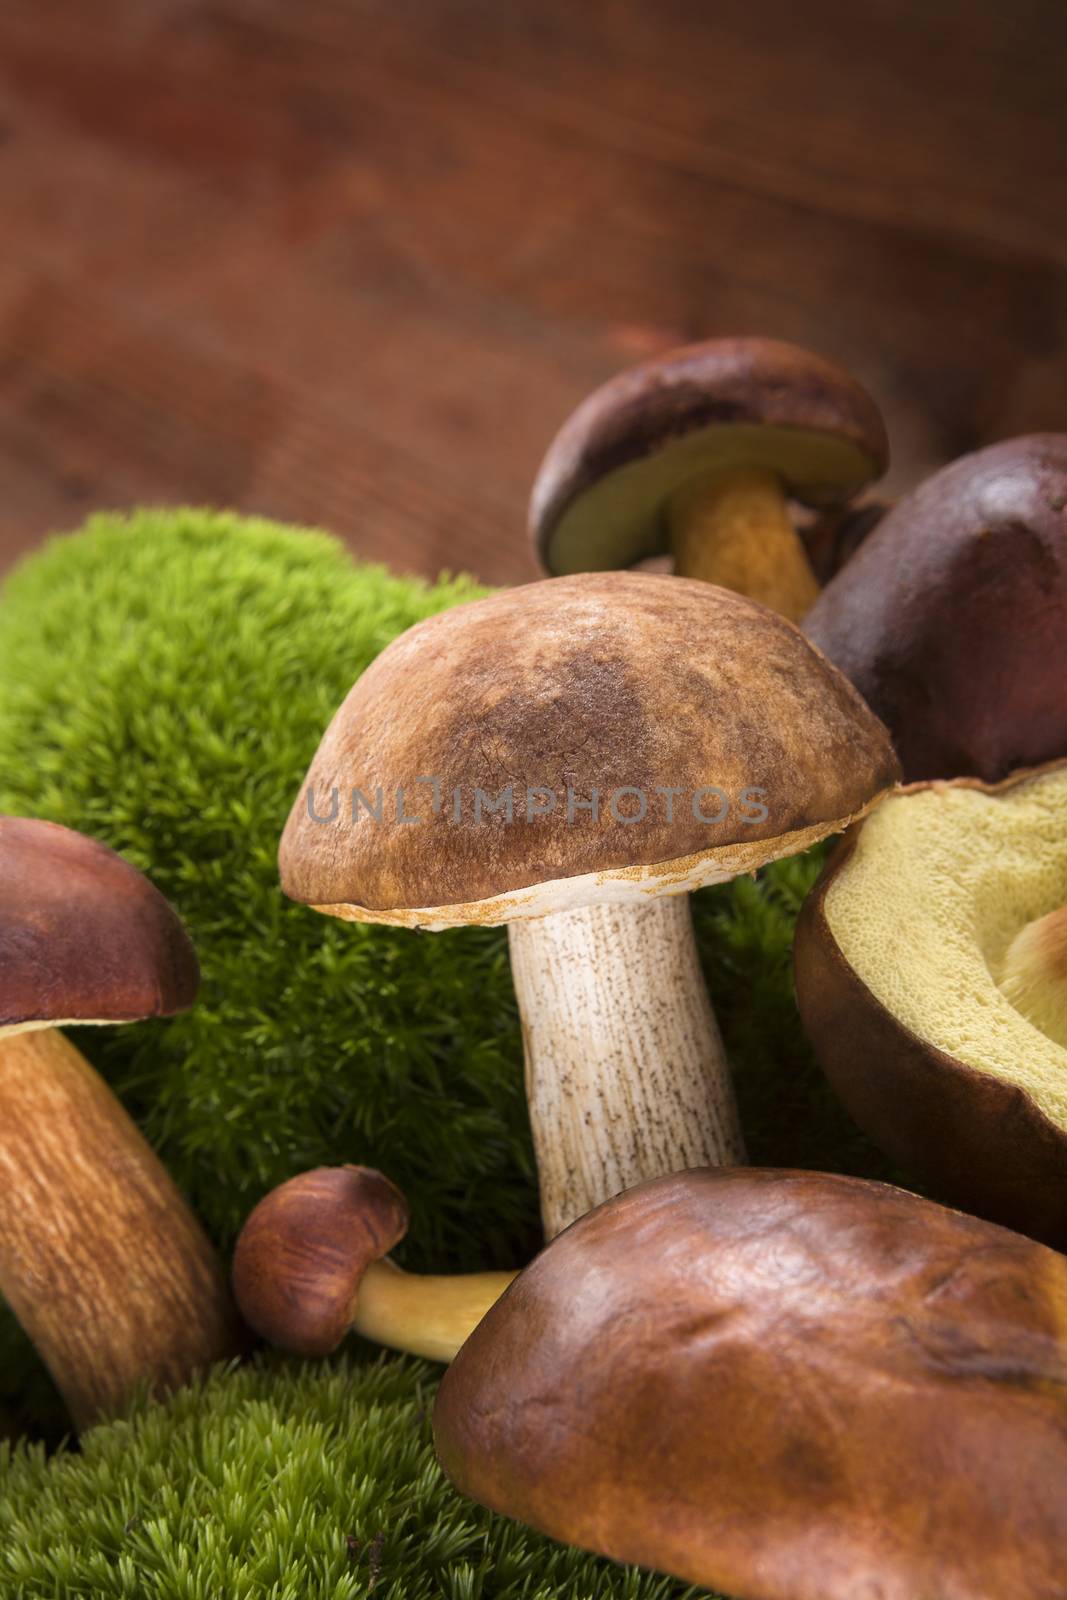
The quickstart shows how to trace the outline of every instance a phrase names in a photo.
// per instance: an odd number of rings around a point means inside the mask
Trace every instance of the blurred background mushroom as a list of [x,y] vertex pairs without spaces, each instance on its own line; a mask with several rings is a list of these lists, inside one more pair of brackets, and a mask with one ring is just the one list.
[[827,587],[802,623],[806,634],[846,673],[889,728],[907,781],[971,775],[993,783],[1013,770],[1067,756],[1067,433],[1010,439],[955,462],[930,478],[881,519],[852,559]]
[[256,1333],[284,1351],[313,1358],[333,1353],[348,1333],[437,1361],[450,1361],[479,1320],[515,1277],[514,1272],[494,1272],[442,1275],[405,1273],[388,1255],[408,1232],[409,1213],[405,1197],[387,1177],[372,1168],[351,1166],[317,1169],[294,1177],[265,1196],[250,1214],[238,1239],[234,1255],[233,1278],[237,1302],[245,1321]]
[[1067,903],[1067,762],[990,787],[974,780],[917,784],[887,798],[883,806],[842,840],[801,912],[795,943],[797,994],[802,1021],[823,1067],[848,1111],[877,1144],[935,1195],[1065,1249],[1067,1245],[1067,1036],[1058,1025],[1067,1010],[1064,922]]
[[923,1596],[1034,1597],[1056,1593],[1067,1534],[1067,1259],[1039,1244],[886,1185],[815,1173],[738,1168],[684,1172],[642,1185],[588,1213],[543,1251],[476,1328],[443,1378],[433,1418],[441,1463],[458,1488],[483,1504],[569,1543],[751,1600],[852,1600],[864,1593],[902,1600]]
[[885,425],[874,401],[845,370],[807,350],[763,337],[707,341],[653,360],[610,379],[574,412],[551,443],[534,484],[528,522],[539,558],[552,575],[624,567],[670,552],[677,575],[723,585],[799,621],[815,601],[819,584],[787,501],[843,511],[889,464]]
[[43,1357],[78,1427],[122,1409],[142,1382],[164,1390],[241,1347],[236,1320],[221,1266],[199,1224],[133,1121],[60,1027],[78,1023],[118,1023],[168,1015],[192,1005],[198,985],[197,957],[178,917],[147,879],[106,846],[54,823],[0,816],[0,1290]]
[[547,1237],[608,1196],[663,1171],[744,1159],[733,1088],[697,958],[687,894],[806,848],[866,812],[895,781],[898,770],[884,730],[847,683],[784,618],[711,584],[618,571],[548,580],[455,608],[407,630],[359,678],[326,731],[290,812],[279,850],[282,887],[291,898],[341,918],[429,929],[507,923],[526,1059],[526,1085]]

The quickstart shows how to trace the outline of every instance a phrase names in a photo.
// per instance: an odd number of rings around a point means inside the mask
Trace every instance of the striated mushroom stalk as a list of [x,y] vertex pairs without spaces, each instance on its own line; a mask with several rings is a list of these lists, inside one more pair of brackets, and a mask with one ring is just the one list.
[[0,817],[0,1292],[26,1330],[57,1384],[77,1428],[121,1409],[142,1382],[160,1391],[177,1386],[201,1366],[238,1352],[242,1340],[224,1274],[208,1240],[155,1154],[113,1094],[57,1026],[64,1023],[116,1023],[172,1014],[191,1005],[200,979],[195,952],[177,915],[144,876],[108,848],[71,830],[31,819]]
[[1013,940],[1007,952],[1001,979],[1001,990],[1018,1011],[1050,1038],[1067,1047],[1067,907],[1061,907],[1023,926]]
[[0,1291],[49,1369],[77,1428],[120,1411],[142,1380],[160,1392],[179,1386],[194,1370],[239,1350],[239,1337],[225,1278],[211,1244],[153,1150],[98,1074],[58,1029],[27,1031],[0,1040]]
[[509,1272],[487,1272],[446,1276],[409,1274],[387,1257],[408,1231],[409,1211],[401,1191],[376,1169],[350,1165],[309,1171],[285,1182],[262,1199],[245,1222],[236,1246],[233,1268],[234,1291],[244,1318],[257,1334],[289,1353],[311,1357],[328,1356],[350,1331],[389,1347],[437,1361],[449,1362],[492,1304],[501,1296],[516,1274]]
[[726,1056],[698,958],[688,897],[676,894],[643,904],[597,904],[509,924],[512,975],[523,1023],[527,1092],[547,1239],[606,1197],[630,1187],[648,1175],[699,1165],[732,1165],[746,1158]]
[[779,476],[767,468],[741,466],[711,472],[686,485],[669,507],[671,545],[677,575],[718,584],[754,599],[796,622],[805,615],[819,594],[819,585],[790,513]]

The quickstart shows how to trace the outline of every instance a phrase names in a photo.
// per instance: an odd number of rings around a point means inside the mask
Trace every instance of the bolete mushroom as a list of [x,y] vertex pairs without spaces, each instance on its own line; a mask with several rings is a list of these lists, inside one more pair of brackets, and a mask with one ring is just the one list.
[[1067,1530],[1067,1260],[1041,1245],[887,1185],[808,1172],[737,1169],[681,1173],[639,1186],[581,1219],[537,1256],[478,1325],[443,1378],[432,1419],[439,1460],[460,1492],[557,1539],[745,1600],[1042,1600],[1062,1592]]
[[506,1271],[431,1276],[405,1272],[387,1256],[408,1232],[409,1212],[403,1193],[387,1178],[373,1168],[350,1165],[312,1170],[289,1180],[267,1194],[250,1214],[240,1234],[234,1254],[233,1281],[238,1306],[248,1326],[277,1347],[299,1356],[318,1357],[332,1353],[351,1330],[375,1342],[438,1361],[450,1361],[472,1329],[516,1275]]
[[1067,762],[990,786],[975,780],[918,784],[901,791],[842,841],[801,912],[795,945],[797,995],[804,1027],[835,1090],[855,1120],[884,1151],[941,1197],[1067,1249],[1067,1032],[1063,1025],[1067,984]]
[[43,1357],[78,1427],[120,1409],[142,1380],[161,1390],[181,1383],[199,1366],[234,1353],[240,1342],[224,1272],[209,1242],[159,1160],[111,1091],[59,1028],[68,1024],[115,1023],[173,1014],[194,1002],[199,976],[196,955],[178,916],[144,876],[114,852],[88,837],[49,822],[0,816],[0,1292]]
[[818,585],[786,500],[819,507],[841,507],[887,468],[888,448],[883,419],[869,394],[842,367],[797,346],[766,338],[732,338],[691,345],[624,372],[606,383],[579,406],[554,439],[539,470],[532,494],[528,523],[539,557],[552,575],[625,567],[670,549],[678,574],[735,589],[798,621],[816,598]]
[[907,781],[972,775],[994,783],[1014,770],[1067,756],[1067,434],[1043,434],[1004,441],[965,457],[936,473],[888,513],[816,602],[802,624],[809,637],[843,670],[890,729]]
[[558,579],[507,591],[429,618],[394,641],[356,683],[326,732],[290,814],[280,846],[281,886],[290,897],[341,918],[435,930],[466,924],[509,924],[512,968],[523,1026],[528,1094],[546,1231],[551,1235],[608,1195],[664,1171],[742,1159],[732,1087],[697,957],[686,893],[804,849],[867,810],[894,780],[897,768],[884,730],[844,679],[780,616],[715,586],[644,574],[610,573]]

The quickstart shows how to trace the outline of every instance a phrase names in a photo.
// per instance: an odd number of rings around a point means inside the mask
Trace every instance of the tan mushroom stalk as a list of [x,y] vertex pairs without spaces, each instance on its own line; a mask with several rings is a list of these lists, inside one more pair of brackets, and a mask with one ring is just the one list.
[[409,1211],[402,1193],[385,1176],[372,1168],[350,1166],[316,1169],[293,1178],[269,1193],[249,1215],[234,1251],[233,1281],[239,1308],[251,1328],[280,1349],[313,1358],[332,1353],[350,1331],[387,1346],[438,1361],[450,1361],[477,1323],[513,1280],[515,1273],[491,1272],[450,1275],[418,1275],[405,1272],[387,1257],[408,1231]]
[[288,820],[280,848],[281,885],[292,898],[342,918],[436,930],[471,924],[508,924],[526,1060],[526,1082],[546,1233],[551,1236],[602,1199],[645,1178],[687,1166],[740,1160],[743,1149],[730,1077],[699,967],[686,895],[690,890],[753,870],[838,830],[873,804],[897,773],[887,736],[852,689],[784,619],[718,587],[647,575],[610,572],[556,580],[501,593],[430,619],[395,640],[355,685],[325,734]]
[[580,406],[554,440],[537,475],[531,502],[530,527],[542,562],[554,575],[621,566],[670,550],[677,574],[721,585],[762,602],[795,621],[814,603],[820,589],[788,501],[837,510],[886,469],[888,450],[883,419],[868,393],[841,367],[797,346],[759,337],[702,342],[670,353],[613,378]]
[[44,822],[3,816],[0,820],[0,1289],[52,1374],[77,1427],[121,1409],[139,1383],[165,1390],[182,1382],[198,1367],[236,1352],[241,1341],[225,1278],[207,1238],[153,1151],[109,1089],[57,1027],[66,1023],[131,1021],[170,1014],[193,1003],[199,978],[195,954],[178,918],[150,883],[118,855],[78,833]]
[[714,469],[692,480],[672,499],[667,512],[676,574],[722,585],[757,599],[797,621],[810,609],[819,592],[819,584],[793,522],[778,475],[768,467],[745,466]]
[[700,966],[687,896],[665,895],[644,903],[595,903],[510,922],[508,929],[512,976],[523,1024],[528,1104],[535,1145],[546,1237],[550,1238],[596,1203],[648,1176],[695,1164],[730,1165],[746,1157],[727,1060]]
[[475,1329],[442,1380],[432,1421],[443,1467],[461,1493],[564,1542],[672,1575],[706,1590],[761,1600],[988,1600],[1033,1600],[1062,1593],[1067,1530],[1067,1259],[1037,1243],[886,1185],[809,1172],[738,1169],[679,1173],[641,1186],[589,1213],[540,1253]]

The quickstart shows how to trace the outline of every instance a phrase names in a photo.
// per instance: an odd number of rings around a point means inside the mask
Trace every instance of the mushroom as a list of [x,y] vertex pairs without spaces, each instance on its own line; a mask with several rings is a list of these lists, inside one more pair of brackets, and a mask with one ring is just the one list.
[[677,574],[719,584],[754,598],[796,621],[806,613],[819,587],[786,502],[788,497],[814,507],[839,508],[885,470],[889,455],[884,423],[872,397],[840,366],[796,346],[760,337],[712,340],[672,352],[612,378],[580,405],[552,442],[535,480],[529,515],[530,532],[545,568],[554,575],[624,567],[670,549]]
[[919,784],[899,792],[841,843],[801,912],[795,942],[797,996],[804,1028],[830,1081],[853,1118],[886,1153],[945,1199],[1067,1249],[1067,947],[1067,762],[990,786],[973,779]]
[[107,1086],[58,1028],[67,1024],[114,1023],[167,1015],[191,1005],[200,978],[194,950],[176,914],[142,874],[101,843],[50,822],[0,816],[0,1291],[45,1361],[78,1428],[120,1409],[143,1380],[162,1390],[183,1382],[195,1368],[235,1352],[240,1340],[223,1270],[199,1225],[153,1151]]
[[432,1422],[440,1463],[461,1493],[557,1539],[745,1600],[989,1600],[1036,1600],[1061,1593],[1067,1534],[1067,1261],[1041,1245],[887,1185],[808,1172],[735,1169],[678,1173],[623,1194],[584,1217],[537,1256],[475,1329],[441,1382]]
[[889,512],[819,598],[802,624],[809,637],[843,670],[890,729],[907,781],[972,775],[994,783],[1012,771],[1067,756],[1067,434],[1043,434],[1004,441],[965,457],[936,473]]
[[246,1322],[258,1334],[287,1352],[314,1358],[331,1354],[350,1330],[387,1346],[439,1361],[450,1361],[471,1331],[516,1275],[510,1272],[487,1272],[447,1276],[410,1274],[387,1257],[408,1231],[409,1213],[404,1195],[386,1176],[369,1167],[348,1165],[313,1170],[288,1180],[265,1196],[248,1217],[234,1251],[233,1280],[237,1303]]
[[896,765],[884,730],[852,689],[783,618],[721,588],[646,574],[588,574],[525,586],[433,616],[395,640],[356,683],[325,734],[287,822],[280,849],[281,886],[291,898],[341,918],[435,930],[465,924],[509,924],[512,970],[522,1020],[529,1104],[548,1236],[604,1198],[646,1177],[690,1165],[741,1160],[743,1152],[730,1080],[695,949],[687,893],[805,849],[867,810],[895,779]]

